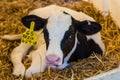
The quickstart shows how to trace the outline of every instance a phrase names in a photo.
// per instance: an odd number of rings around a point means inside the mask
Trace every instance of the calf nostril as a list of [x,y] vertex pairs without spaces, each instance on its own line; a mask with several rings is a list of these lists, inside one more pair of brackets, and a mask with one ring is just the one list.
[[46,59],[48,63],[52,63],[57,62],[61,59],[60,58],[56,56],[50,55],[51,56],[46,56]]

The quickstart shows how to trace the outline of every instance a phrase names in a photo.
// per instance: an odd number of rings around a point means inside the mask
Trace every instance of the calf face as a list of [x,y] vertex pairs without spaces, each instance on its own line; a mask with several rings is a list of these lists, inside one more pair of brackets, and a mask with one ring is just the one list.
[[[75,61],[78,59],[83,58],[85,58],[89,56],[93,51],[102,54],[103,52],[101,46],[99,46],[99,42],[95,41],[94,36],[95,34],[97,38],[101,36],[97,36],[98,32],[101,30],[101,26],[98,23],[90,21],[82,21],[82,22],[75,20],[72,16],[67,13],[63,12],[55,12],[47,19],[43,19],[39,17],[34,15],[30,15],[23,18],[22,21],[24,25],[25,25],[28,29],[31,21],[35,21],[35,31],[38,31],[43,28],[44,36],[46,43],[46,59],[47,65],[52,67],[53,68],[57,68],[62,69],[68,66],[68,62]],[[95,44],[94,45],[94,46],[91,45]]]

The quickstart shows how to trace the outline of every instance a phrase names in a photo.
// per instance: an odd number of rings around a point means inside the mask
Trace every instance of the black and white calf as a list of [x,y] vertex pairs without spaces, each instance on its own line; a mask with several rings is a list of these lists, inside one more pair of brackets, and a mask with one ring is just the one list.
[[[44,28],[43,33],[44,31],[44,36],[46,44],[46,61],[47,65],[51,66],[53,68],[63,69],[64,68],[68,65],[69,65],[69,63],[73,61],[78,61],[76,60],[86,58],[91,55],[90,54],[94,52],[99,54],[103,54],[104,52],[104,46],[102,41],[101,40],[100,33],[98,32],[102,29],[101,28],[100,24],[97,23],[92,21],[87,20],[83,21],[79,21],[75,20],[72,16],[65,12],[55,12],[54,14],[50,15],[48,19],[43,19],[35,15],[31,15],[27,16],[22,19],[23,24],[24,24],[28,29],[31,21],[35,21],[36,23],[36,31],[42,29],[40,28]],[[41,25],[42,23],[42,27]]]
[[[32,62],[31,66],[26,72],[26,76],[30,76],[35,73],[44,71],[45,67],[50,66],[54,69],[63,69],[70,64],[70,62],[89,57],[91,53],[95,52],[96,53],[100,54],[104,54],[105,50],[104,44],[103,43],[101,39],[100,31],[101,29],[101,25],[95,22],[94,19],[85,14],[81,12],[77,12],[73,10],[67,8],[54,5],[52,5],[44,8],[40,8],[32,11],[29,15],[22,18],[22,22],[28,29],[31,21],[35,21],[35,30],[39,37],[39,34],[38,34],[41,29],[43,29],[44,38],[46,43],[46,46],[43,46],[41,50],[38,44],[37,50],[32,52]],[[17,60],[16,58],[16,62],[13,58],[12,61],[16,69],[14,69],[14,74],[16,75],[21,74],[23,75],[25,70],[21,70],[22,72],[17,71],[19,68],[19,71],[23,65],[21,62],[22,58],[26,53],[25,52],[32,46],[22,43],[21,44],[17,49],[14,49],[12,56],[13,57],[15,57],[16,54],[17,59],[20,55],[21,57]],[[44,58],[40,59],[42,57],[38,57],[39,54],[42,54],[41,51],[43,52],[43,57]],[[18,50],[22,50],[19,48],[23,48],[24,51],[20,51]],[[43,65],[38,61],[42,60]],[[43,67],[42,70],[39,70],[41,66]],[[19,52],[19,56],[18,53],[18,51]],[[21,67],[19,66],[22,65]],[[48,12],[49,10],[49,14]],[[26,45],[26,49],[25,47]]]

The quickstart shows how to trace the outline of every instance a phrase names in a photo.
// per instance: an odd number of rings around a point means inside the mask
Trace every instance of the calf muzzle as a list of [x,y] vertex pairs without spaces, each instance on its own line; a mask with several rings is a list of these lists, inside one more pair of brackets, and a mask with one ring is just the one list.
[[52,65],[57,66],[58,66],[60,61],[60,58],[54,55],[50,55],[46,56],[46,61],[49,67],[50,66],[54,66]]

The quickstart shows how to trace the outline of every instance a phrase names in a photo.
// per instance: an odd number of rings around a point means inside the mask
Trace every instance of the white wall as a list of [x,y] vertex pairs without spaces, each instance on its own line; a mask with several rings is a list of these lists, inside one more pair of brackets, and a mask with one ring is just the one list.
[[114,69],[104,73],[100,74],[97,75],[83,80],[120,80],[120,67],[115,69]]
[[120,28],[120,0],[110,0],[109,6],[110,5],[109,7],[111,8],[109,8],[112,16],[114,20],[118,25]]
[[108,9],[113,19],[120,28],[120,15],[119,17],[120,13],[120,8],[119,10],[120,6],[120,0],[85,0],[83,1],[88,1],[94,4],[99,10],[103,11],[103,14],[107,15]]

